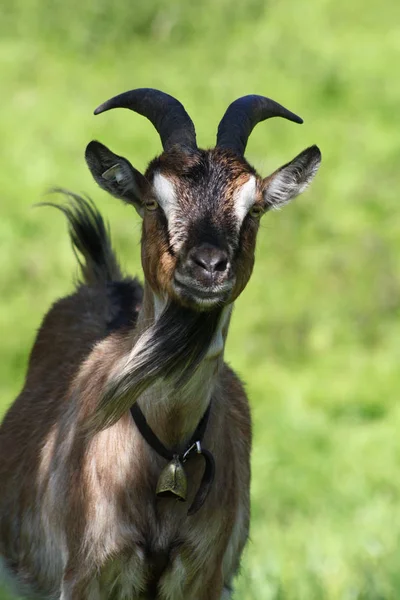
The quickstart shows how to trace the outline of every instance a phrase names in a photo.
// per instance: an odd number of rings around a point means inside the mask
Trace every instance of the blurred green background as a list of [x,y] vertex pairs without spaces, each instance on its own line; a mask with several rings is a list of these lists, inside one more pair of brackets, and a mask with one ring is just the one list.
[[180,98],[195,122],[200,146],[212,146],[217,125],[228,104],[242,94],[257,93],[271,96],[305,118],[301,127],[278,118],[259,125],[250,139],[246,156],[264,176],[313,143],[320,145],[323,156],[322,167],[309,192],[281,211],[266,215],[260,231],[255,272],[247,289],[237,303],[227,350],[228,359],[246,381],[253,408],[254,430],[251,537],[236,588],[236,600],[377,600],[400,598],[400,406],[398,400],[400,385],[400,212],[397,189],[400,158],[400,2],[364,2],[360,0],[241,0],[205,0],[194,4],[181,0],[91,0],[15,0],[1,6],[0,25],[0,167],[1,205],[0,234],[0,407],[3,412],[22,387],[28,354],[43,315],[55,299],[72,291],[77,269],[61,214],[47,208],[31,208],[52,185],[90,194],[110,223],[115,245],[126,272],[140,273],[139,250],[140,224],[135,212],[96,189],[82,158],[86,143],[95,137],[127,157],[140,169],[161,149],[157,134],[147,120],[124,110],[93,118],[92,110],[108,97],[134,87],[157,87]]

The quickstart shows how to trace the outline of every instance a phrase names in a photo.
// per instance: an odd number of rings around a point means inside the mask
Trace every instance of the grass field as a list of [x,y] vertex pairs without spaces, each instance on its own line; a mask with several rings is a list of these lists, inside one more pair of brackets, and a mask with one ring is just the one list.
[[15,0],[2,8],[0,24],[0,79],[1,83],[0,144],[1,217],[0,222],[0,411],[4,411],[22,386],[29,350],[42,317],[53,300],[71,291],[77,270],[61,215],[47,208],[31,208],[49,187],[62,186],[91,195],[110,223],[114,241],[127,272],[139,272],[139,222],[136,214],[96,189],[82,157],[86,143],[96,137],[143,170],[147,161],[160,151],[159,139],[147,120],[121,110],[94,118],[91,110],[113,94],[135,87],[158,87],[180,98],[195,122],[201,146],[214,144],[216,127],[228,103],[246,93],[268,94],[305,118],[302,128],[277,118],[258,126],[251,137],[246,156],[265,176],[312,143],[318,143],[323,153],[323,165],[310,191],[282,211],[267,215],[260,231],[255,272],[247,290],[237,303],[227,349],[228,359],[246,381],[253,408],[254,424],[252,531],[235,596],[237,600],[383,600],[400,599],[400,209],[398,198],[400,151],[400,4],[395,0],[365,3],[360,0],[284,0],[231,2],[219,0],[190,3],[179,0],[148,2],[120,0],[85,3],[75,0]]

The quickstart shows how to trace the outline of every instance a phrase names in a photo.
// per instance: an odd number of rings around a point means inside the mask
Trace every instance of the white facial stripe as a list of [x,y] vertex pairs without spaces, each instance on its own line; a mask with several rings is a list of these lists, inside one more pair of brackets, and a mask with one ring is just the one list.
[[[186,237],[185,230],[185,224],[180,213],[177,195],[173,183],[166,177],[160,173],[156,173],[153,182],[153,186],[156,197],[167,218],[170,241],[172,247],[178,251],[184,242]],[[237,229],[239,230],[246,215],[256,199],[256,179],[254,175],[251,175],[246,183],[243,184],[236,192],[234,196],[234,210],[236,215],[237,225]]]
[[180,249],[185,240],[185,225],[179,212],[178,200],[173,183],[166,177],[157,172],[153,181],[153,185],[157,200],[162,208],[167,219],[171,246],[177,251]]
[[238,224],[238,229],[240,229],[242,223],[250,208],[255,201],[256,197],[256,178],[252,175],[249,179],[235,194],[234,199],[234,203],[235,213],[237,218]]
[[166,177],[158,173],[154,177],[153,186],[156,194],[157,200],[164,211],[169,224],[171,218],[175,211],[177,203],[176,195],[173,183]]

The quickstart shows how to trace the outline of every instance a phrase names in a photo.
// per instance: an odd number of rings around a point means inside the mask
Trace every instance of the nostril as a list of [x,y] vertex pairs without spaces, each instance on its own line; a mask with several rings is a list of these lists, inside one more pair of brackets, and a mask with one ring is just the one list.
[[194,254],[190,257],[192,261],[193,262],[205,270],[209,270],[209,264],[206,257],[204,257],[199,254]]
[[214,271],[223,272],[227,269],[228,260],[227,255],[223,257],[217,258],[215,263],[212,263],[212,270]]
[[196,265],[205,271],[211,274],[217,272],[222,273],[226,271],[228,266],[228,255],[224,250],[208,245],[197,247],[191,250],[189,254],[189,261]]

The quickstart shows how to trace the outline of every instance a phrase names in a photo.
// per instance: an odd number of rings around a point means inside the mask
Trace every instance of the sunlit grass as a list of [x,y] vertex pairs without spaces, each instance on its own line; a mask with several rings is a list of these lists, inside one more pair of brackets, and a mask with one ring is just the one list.
[[200,145],[211,147],[222,112],[233,99],[248,92],[270,95],[304,117],[302,128],[277,118],[255,128],[246,156],[265,175],[314,142],[322,148],[323,166],[310,191],[284,210],[267,216],[260,231],[255,272],[248,288],[236,305],[226,356],[247,383],[254,417],[252,534],[238,582],[237,600],[384,600],[400,598],[400,477],[400,411],[398,400],[400,385],[400,213],[398,195],[400,152],[400,79],[396,76],[400,58],[400,9],[394,0],[381,5],[341,0],[228,3],[224,0],[194,5],[179,0],[150,4],[122,1],[87,4],[70,0],[63,2],[18,1],[9,4],[0,27],[0,71],[2,91],[0,162],[1,203],[0,236],[1,293],[0,298],[0,403],[4,410],[21,388],[29,350],[43,315],[55,299],[71,291],[76,268],[62,216],[48,208],[30,208],[54,184],[89,193],[111,223],[112,234],[124,267],[131,273],[140,273],[139,250],[140,227],[136,213],[100,192],[91,180],[82,156],[89,140],[99,138],[141,170],[161,148],[156,133],[145,119],[123,110],[94,118],[91,111],[107,97],[133,87],[158,87],[179,97],[195,121]]

